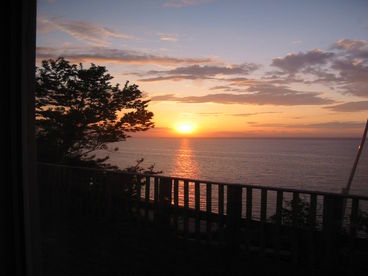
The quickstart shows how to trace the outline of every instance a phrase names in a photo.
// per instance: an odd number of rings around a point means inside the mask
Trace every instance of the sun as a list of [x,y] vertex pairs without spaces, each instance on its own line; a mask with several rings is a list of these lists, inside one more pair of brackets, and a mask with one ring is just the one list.
[[175,125],[175,131],[179,133],[180,134],[192,134],[195,130],[195,126],[193,124],[189,123],[179,123]]

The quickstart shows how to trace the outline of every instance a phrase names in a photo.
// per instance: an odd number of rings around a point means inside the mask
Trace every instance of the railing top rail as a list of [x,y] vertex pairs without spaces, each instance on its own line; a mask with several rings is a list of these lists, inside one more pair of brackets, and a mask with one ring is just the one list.
[[93,168],[83,167],[71,166],[60,164],[55,164],[42,162],[38,162],[38,164],[47,166],[62,167],[72,169],[76,169],[94,171],[109,172],[122,174],[129,175],[134,175],[144,177],[156,177],[175,180],[193,182],[206,183],[215,185],[234,186],[241,186],[245,188],[259,189],[265,189],[271,191],[277,191],[294,193],[307,194],[312,194],[324,196],[329,196],[340,197],[348,199],[353,199],[368,200],[368,196],[354,195],[352,194],[346,195],[339,193],[330,192],[326,192],[311,190],[306,190],[293,188],[265,186],[261,185],[240,183],[234,183],[215,181],[203,180],[197,179],[193,179],[181,177],[168,176],[159,174],[145,174],[134,172],[130,172],[118,170]]

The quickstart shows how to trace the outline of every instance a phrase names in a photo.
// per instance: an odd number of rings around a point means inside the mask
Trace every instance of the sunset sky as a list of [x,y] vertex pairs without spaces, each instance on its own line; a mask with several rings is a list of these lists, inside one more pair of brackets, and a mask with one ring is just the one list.
[[37,62],[47,58],[62,56],[75,63],[104,65],[114,77],[113,81],[124,84],[126,80],[138,84],[140,89],[151,99],[148,109],[154,112],[155,128],[139,136],[158,137],[189,135],[197,137],[360,137],[368,115],[368,1],[351,0],[347,1],[278,1],[164,0],[160,1],[66,0],[39,0],[37,22]]

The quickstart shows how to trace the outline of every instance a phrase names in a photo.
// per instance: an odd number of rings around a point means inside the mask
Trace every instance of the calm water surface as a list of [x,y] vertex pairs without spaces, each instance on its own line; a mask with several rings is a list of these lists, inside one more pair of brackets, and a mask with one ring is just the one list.
[[[339,192],[346,185],[356,154],[360,139],[246,139],[224,138],[131,138],[123,142],[111,144],[110,148],[118,147],[119,151],[107,150],[111,163],[122,168],[133,165],[137,159],[144,158],[143,166],[147,167],[152,164],[165,175],[216,181],[297,188],[312,190]],[[368,152],[366,143],[352,186],[351,194],[368,195]],[[107,152],[98,152],[99,157]]]

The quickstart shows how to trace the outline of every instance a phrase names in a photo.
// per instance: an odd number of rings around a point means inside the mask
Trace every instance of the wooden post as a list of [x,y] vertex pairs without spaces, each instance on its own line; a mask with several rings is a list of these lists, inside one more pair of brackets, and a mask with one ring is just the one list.
[[308,255],[309,267],[314,270],[316,259],[315,240],[314,236],[315,234],[316,220],[317,200],[317,195],[315,194],[311,194],[310,197],[310,201],[308,219]]
[[138,221],[139,222],[141,222],[141,215],[142,197],[142,181],[143,177],[138,175],[136,177],[136,205],[135,203],[136,209],[136,213]]
[[200,240],[200,184],[199,182],[195,182],[195,231],[196,239]]
[[355,240],[357,232],[358,224],[359,203],[359,199],[355,198],[353,199],[352,200],[352,205],[350,219],[350,230],[349,228],[350,243],[353,250],[354,248]]
[[211,211],[212,205],[212,187],[210,183],[207,183],[206,186],[206,232],[207,242],[210,242],[211,240],[211,215],[212,209]]
[[[127,187],[128,196],[123,199],[127,202],[125,202],[125,206],[126,210],[130,216],[132,213],[132,200],[131,196],[133,191],[132,184],[133,186],[133,176],[129,174],[123,174],[123,184],[126,188]],[[94,176],[95,179],[98,176]],[[97,183],[92,184],[95,186],[96,184]]]
[[183,227],[184,231],[184,238],[187,239],[189,235],[189,221],[188,217],[189,205],[189,184],[187,180],[184,180],[184,223]]
[[281,242],[280,227],[281,229],[282,219],[282,210],[283,196],[283,192],[281,191],[277,191],[276,208],[276,216],[274,230],[274,241],[275,257],[277,261],[280,259]]
[[159,196],[159,211],[160,223],[167,224],[170,222],[170,210],[172,195],[172,179],[170,178],[160,178],[159,188],[158,192]]
[[298,217],[301,214],[297,212],[300,211],[300,206],[297,205],[300,203],[299,193],[297,192],[293,192],[292,207],[292,230],[291,241],[292,261],[295,266],[298,262],[299,258],[299,231],[301,227],[302,226],[298,224]]
[[242,201],[242,186],[230,185],[227,188],[227,217],[228,235],[228,239],[232,247],[238,247],[240,228],[241,217]]
[[224,242],[224,185],[218,185],[218,216],[219,242],[222,243]]
[[156,224],[159,220],[159,186],[159,177],[155,176],[154,179],[154,210],[153,215],[154,213],[154,217],[153,219]]
[[151,177],[147,176],[145,182],[145,218],[147,221],[147,223],[149,219],[149,215],[150,199],[150,178]]
[[261,256],[264,256],[265,254],[265,250],[267,239],[266,231],[265,226],[266,228],[267,202],[267,190],[265,189],[261,189],[261,209],[260,220],[261,224],[260,231],[260,252]]
[[175,230],[178,230],[178,216],[179,198],[179,183],[178,179],[175,179],[174,182],[174,226]]
[[246,236],[245,241],[246,239],[246,247],[247,253],[250,253],[250,249],[252,240],[252,193],[253,195],[252,189],[251,187],[247,187],[246,190],[246,227],[245,232]]
[[342,219],[343,199],[344,198],[330,195],[325,195],[324,198],[323,221],[323,227],[324,249],[324,267],[327,269],[334,267],[337,261],[338,245],[338,237],[342,224]]

